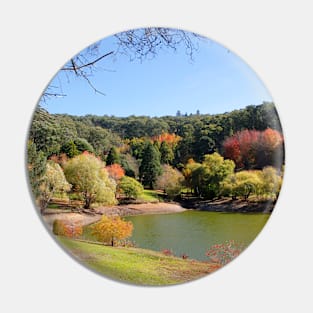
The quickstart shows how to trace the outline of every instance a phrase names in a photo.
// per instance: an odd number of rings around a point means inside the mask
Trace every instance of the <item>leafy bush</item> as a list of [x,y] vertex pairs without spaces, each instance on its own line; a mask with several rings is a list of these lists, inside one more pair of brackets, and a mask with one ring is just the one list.
[[221,244],[216,244],[210,247],[210,248],[205,255],[209,257],[210,261],[219,264],[220,266],[224,266],[235,258],[245,249],[245,245],[236,242],[232,240]]
[[82,225],[78,222],[70,222],[62,220],[56,219],[53,223],[53,232],[55,235],[68,237],[71,238],[76,238],[82,235],[83,231]]
[[127,176],[123,176],[125,177],[122,177],[118,185],[118,191],[124,195],[126,196],[124,197],[130,198],[137,199],[139,195],[143,193],[144,190],[142,184],[141,184],[133,178]]
[[172,251],[169,249],[166,249],[162,250],[162,253],[166,256],[173,256],[174,255]]

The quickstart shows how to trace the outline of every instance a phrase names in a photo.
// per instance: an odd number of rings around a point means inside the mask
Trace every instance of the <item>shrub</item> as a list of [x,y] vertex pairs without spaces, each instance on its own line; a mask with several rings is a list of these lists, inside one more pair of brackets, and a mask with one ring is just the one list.
[[220,266],[224,266],[235,258],[244,250],[245,246],[245,245],[236,242],[232,240],[233,241],[227,241],[224,243],[220,244],[216,244],[210,247],[210,248],[205,255],[209,257],[210,261],[219,264]]
[[55,235],[68,237],[71,238],[76,238],[82,235],[83,231],[82,225],[78,222],[67,222],[69,221],[60,220],[56,219],[58,220],[54,220],[53,225],[53,232]]
[[124,195],[125,195],[126,198],[130,198],[137,199],[139,195],[143,193],[144,190],[142,184],[137,181],[136,180],[136,179],[126,176],[123,176],[118,185],[118,191]]
[[169,249],[165,249],[161,251],[163,252],[162,253],[167,256],[173,256],[173,252]]

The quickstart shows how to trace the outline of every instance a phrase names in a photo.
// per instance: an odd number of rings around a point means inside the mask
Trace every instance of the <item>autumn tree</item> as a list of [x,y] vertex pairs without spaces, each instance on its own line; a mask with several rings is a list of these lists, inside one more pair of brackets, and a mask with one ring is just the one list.
[[143,153],[141,164],[139,170],[139,172],[140,178],[144,186],[148,186],[152,189],[155,182],[157,178],[161,173],[160,154],[152,144],[150,141],[148,141],[144,150]]
[[114,164],[106,166],[105,169],[106,169],[108,173],[110,178],[112,178],[117,184],[121,178],[125,175],[125,171],[124,170],[121,166],[121,165],[114,163]]
[[250,130],[246,129],[235,134],[224,141],[223,144],[224,157],[235,161],[237,168],[254,169],[252,168],[260,169],[266,166],[272,165],[278,168],[280,168],[283,162],[283,136],[276,130],[268,128],[264,131]]
[[284,155],[283,138],[282,134],[275,130],[268,128],[260,133],[259,141],[257,147],[257,151],[256,158],[257,168],[262,168],[266,166],[273,166],[279,169],[283,162]]
[[162,190],[172,199],[179,195],[180,195],[183,185],[184,181],[184,177],[182,173],[176,169],[168,165],[163,165],[162,168],[162,174],[157,178],[156,183],[156,188]]
[[66,192],[71,189],[71,185],[67,181],[65,177],[62,169],[59,164],[55,163],[52,161],[48,161],[46,165],[45,175],[44,175],[42,184],[40,186],[40,197],[39,195],[41,212],[44,213],[45,210],[51,199],[55,193],[60,192]]
[[118,184],[117,188],[118,192],[122,194],[127,198],[137,199],[139,195],[143,193],[144,190],[142,184],[137,181],[136,179],[126,176],[125,176],[123,177],[122,177]]
[[53,234],[60,236],[64,236],[70,238],[75,238],[80,237],[83,233],[83,228],[81,223],[77,221],[71,221],[56,219],[53,223]]
[[152,137],[152,140],[155,141],[159,142],[160,144],[164,142],[168,144],[173,150],[181,139],[181,137],[177,135],[172,133],[163,132],[160,134]]
[[113,247],[116,241],[130,237],[132,233],[133,228],[133,224],[129,221],[125,221],[118,216],[109,217],[105,215],[103,215],[100,221],[92,226],[92,234],[96,237],[98,241],[105,243],[109,243]]
[[104,167],[104,163],[98,158],[97,158],[92,154],[86,152],[73,158],[66,163],[64,170],[65,175],[68,181],[72,184],[75,191],[80,193],[84,200],[84,208],[90,210],[91,204],[95,202],[103,204],[112,204],[116,203],[115,194],[116,184],[110,179],[107,171]]

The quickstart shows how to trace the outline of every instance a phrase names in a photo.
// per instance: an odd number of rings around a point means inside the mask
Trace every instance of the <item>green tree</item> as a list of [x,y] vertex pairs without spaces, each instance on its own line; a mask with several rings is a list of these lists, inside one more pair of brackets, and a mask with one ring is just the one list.
[[277,169],[273,167],[269,166],[264,168],[263,169],[260,173],[260,177],[262,182],[262,192],[263,194],[274,198],[277,199],[281,188],[282,182],[282,178],[280,174],[279,176]]
[[83,152],[85,151],[93,153],[94,151],[93,147],[92,146],[86,139],[82,138],[78,138],[74,139],[74,144],[75,144],[77,149],[79,152]]
[[36,144],[32,141],[28,141],[27,148],[27,164],[30,187],[35,198],[36,200],[40,194],[40,185],[42,184],[46,168],[46,158],[43,152],[41,151],[37,151]]
[[115,193],[116,186],[113,181],[109,179],[108,173],[104,167],[104,163],[93,155],[88,153],[84,153],[77,156],[67,162],[64,171],[65,175],[69,183],[73,185],[75,191],[80,192],[84,200],[84,208],[89,209],[94,202],[105,204],[116,204]]
[[260,171],[245,170],[228,176],[221,184],[222,191],[224,195],[228,195],[235,199],[239,196],[247,200],[251,194],[255,194],[260,195],[262,192],[262,188],[263,184],[262,179],[260,175]]
[[216,152],[212,154],[205,155],[203,163],[199,166],[195,167],[192,173],[192,184],[197,195],[202,196],[209,199],[213,199],[213,198],[221,195],[221,183],[226,177],[234,172],[235,165],[232,160],[223,160],[225,159]]
[[46,169],[42,184],[40,186],[40,199],[39,203],[40,203],[41,212],[44,213],[45,210],[51,199],[55,193],[60,192],[66,192],[71,189],[71,185],[67,182],[62,169],[59,164],[52,161],[48,161],[46,165]]
[[49,156],[53,154],[58,154],[62,143],[61,140],[61,133],[60,126],[56,117],[50,114],[45,110],[41,107],[38,107],[35,112],[33,118],[29,134],[29,139],[36,144],[36,149],[44,152],[45,156]]
[[78,150],[76,145],[73,140],[70,140],[62,146],[60,151],[61,153],[65,153],[69,158],[71,158],[79,154],[79,150]]
[[111,146],[110,138],[112,137],[112,134],[107,130],[98,126],[95,126],[90,129],[88,140],[93,147],[96,154],[101,156],[106,152],[108,151],[110,146]]
[[160,146],[161,162],[163,164],[171,164],[174,158],[174,153],[170,146],[169,145],[166,141],[163,141]]
[[139,195],[143,193],[144,190],[142,184],[137,181],[136,179],[126,176],[124,176],[120,181],[117,188],[119,192],[126,196],[126,198],[130,198],[137,199]]
[[139,171],[140,178],[144,186],[147,186],[152,189],[155,182],[157,178],[161,173],[160,155],[159,153],[150,141],[148,141],[145,148],[143,152],[142,161],[140,166]]
[[192,159],[189,159],[187,163],[184,167],[182,171],[185,179],[185,185],[189,188],[191,193],[195,193],[195,189],[197,185],[196,182],[194,175],[195,170],[199,167],[201,167],[201,164],[196,162]]
[[112,147],[110,150],[106,159],[106,165],[119,164],[121,163],[119,152],[117,151],[116,147]]

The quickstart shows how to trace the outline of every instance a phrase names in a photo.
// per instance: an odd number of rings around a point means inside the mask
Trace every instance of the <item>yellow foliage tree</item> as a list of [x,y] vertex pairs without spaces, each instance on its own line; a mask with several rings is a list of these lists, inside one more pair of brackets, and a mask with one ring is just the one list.
[[86,152],[73,158],[68,161],[65,166],[64,172],[67,179],[73,186],[75,191],[81,193],[85,203],[84,206],[85,209],[90,209],[92,203],[96,203],[110,205],[116,203],[115,195],[116,185],[114,181],[110,179],[107,171],[104,167],[104,163],[92,154]]
[[114,246],[115,241],[127,238],[131,236],[133,229],[133,225],[130,221],[126,221],[117,216],[110,217],[103,215],[100,221],[92,226],[92,234],[100,241],[104,243],[109,243]]

